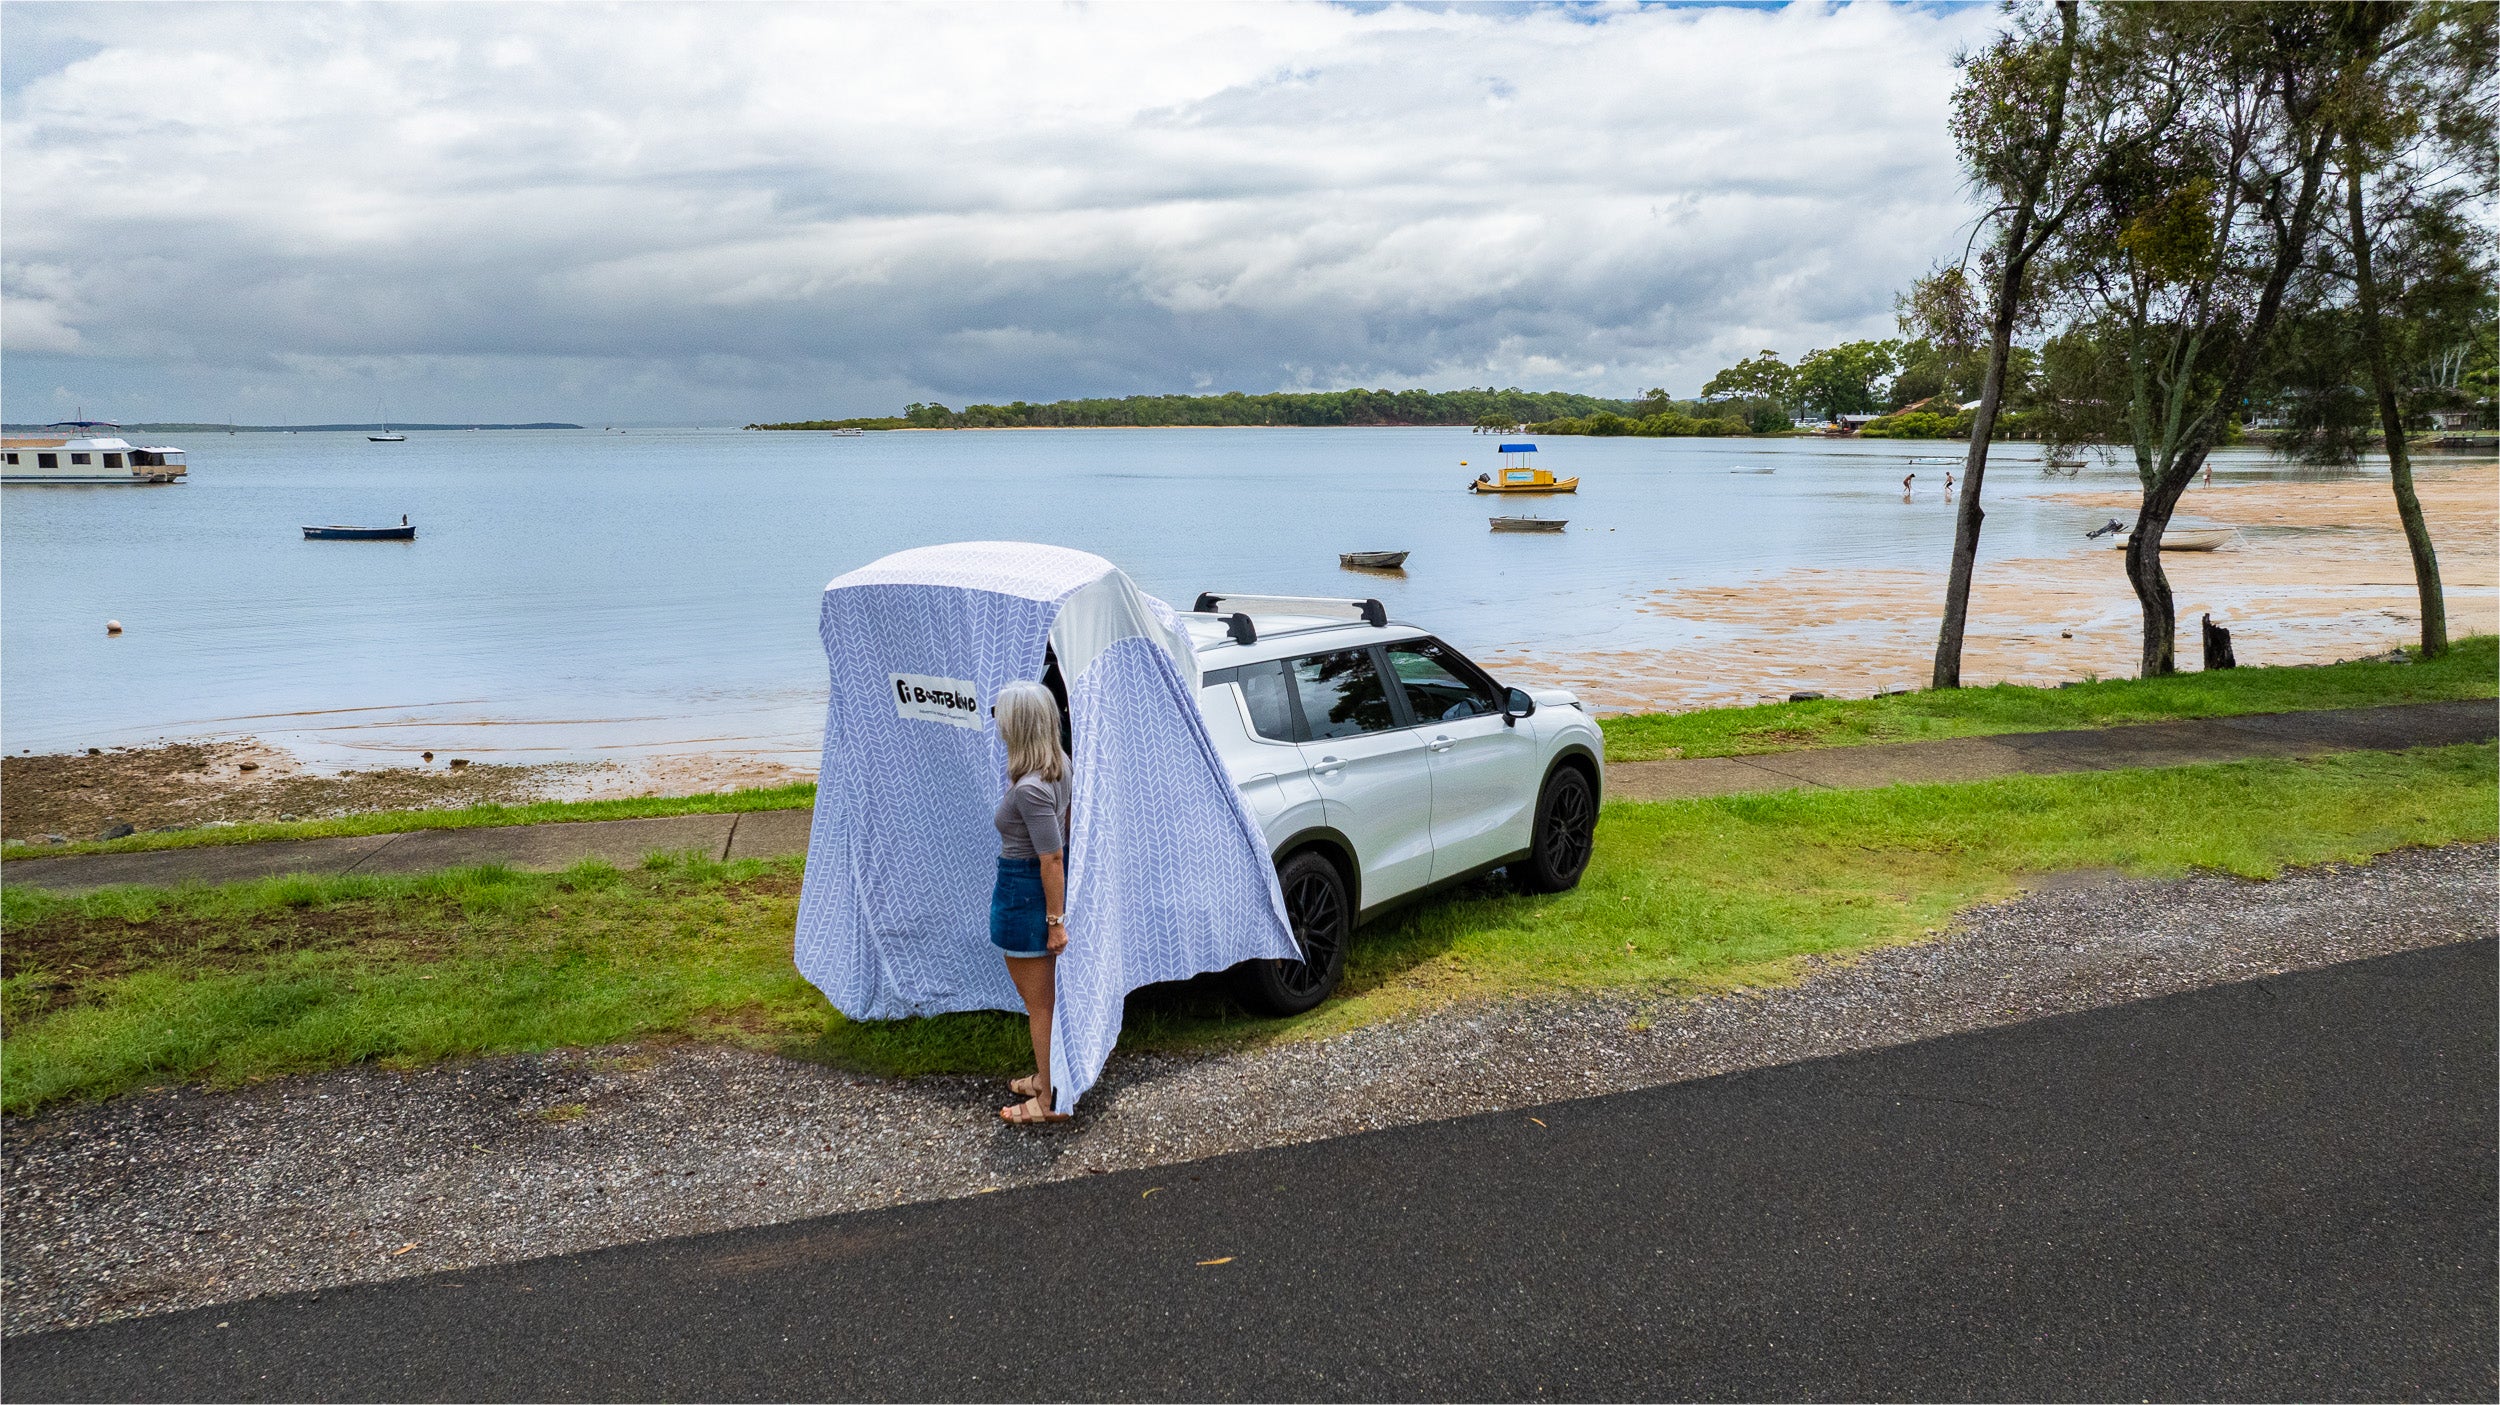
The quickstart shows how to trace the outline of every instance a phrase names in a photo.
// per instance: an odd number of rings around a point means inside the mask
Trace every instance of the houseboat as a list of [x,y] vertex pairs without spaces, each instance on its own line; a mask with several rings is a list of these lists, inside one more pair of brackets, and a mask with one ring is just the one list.
[[109,422],[70,421],[47,426],[45,435],[0,438],[0,484],[153,484],[182,482],[187,473],[184,450],[170,446],[136,446],[108,432],[120,427]]

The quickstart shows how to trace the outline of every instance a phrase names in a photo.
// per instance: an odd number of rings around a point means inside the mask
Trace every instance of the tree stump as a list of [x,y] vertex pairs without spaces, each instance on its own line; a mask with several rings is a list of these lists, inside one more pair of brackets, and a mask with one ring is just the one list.
[[2204,669],[2210,671],[2235,668],[2236,663],[2229,631],[2213,622],[2210,613],[2201,616]]

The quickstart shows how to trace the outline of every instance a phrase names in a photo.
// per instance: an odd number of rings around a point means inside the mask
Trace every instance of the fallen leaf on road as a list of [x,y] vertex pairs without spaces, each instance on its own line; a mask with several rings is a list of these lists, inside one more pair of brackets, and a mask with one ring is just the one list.
[[418,1245],[414,1242],[410,1242],[393,1251],[391,1256],[398,1256],[403,1255],[413,1250]]
[[1148,1197],[1155,1193],[1163,1187],[1150,1187],[1141,1194],[1141,1199]]
[[1526,1119],[1530,1121],[1542,1128],[1548,1126],[1539,1119],[1531,1116]]
[[1229,1263],[1234,1260],[1234,1256],[1226,1256],[1197,1262],[1197,1266],[1215,1266]]

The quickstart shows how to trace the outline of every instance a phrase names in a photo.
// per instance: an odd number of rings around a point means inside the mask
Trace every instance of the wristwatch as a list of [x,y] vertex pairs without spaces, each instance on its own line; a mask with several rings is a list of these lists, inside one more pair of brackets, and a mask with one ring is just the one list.
[[1045,923],[1050,926],[1065,927],[1064,916],[1060,915],[1045,915]]

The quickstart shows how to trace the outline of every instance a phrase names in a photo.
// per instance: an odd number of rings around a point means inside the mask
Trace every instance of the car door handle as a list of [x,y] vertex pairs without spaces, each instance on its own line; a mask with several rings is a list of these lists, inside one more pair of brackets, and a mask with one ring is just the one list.
[[1434,738],[1428,745],[1428,749],[1434,752],[1444,752],[1452,748],[1454,741],[1445,734]]
[[1333,756],[1322,756],[1319,760],[1319,764],[1315,769],[1316,773],[1322,775],[1333,775],[1342,769],[1343,764],[1340,759]]

